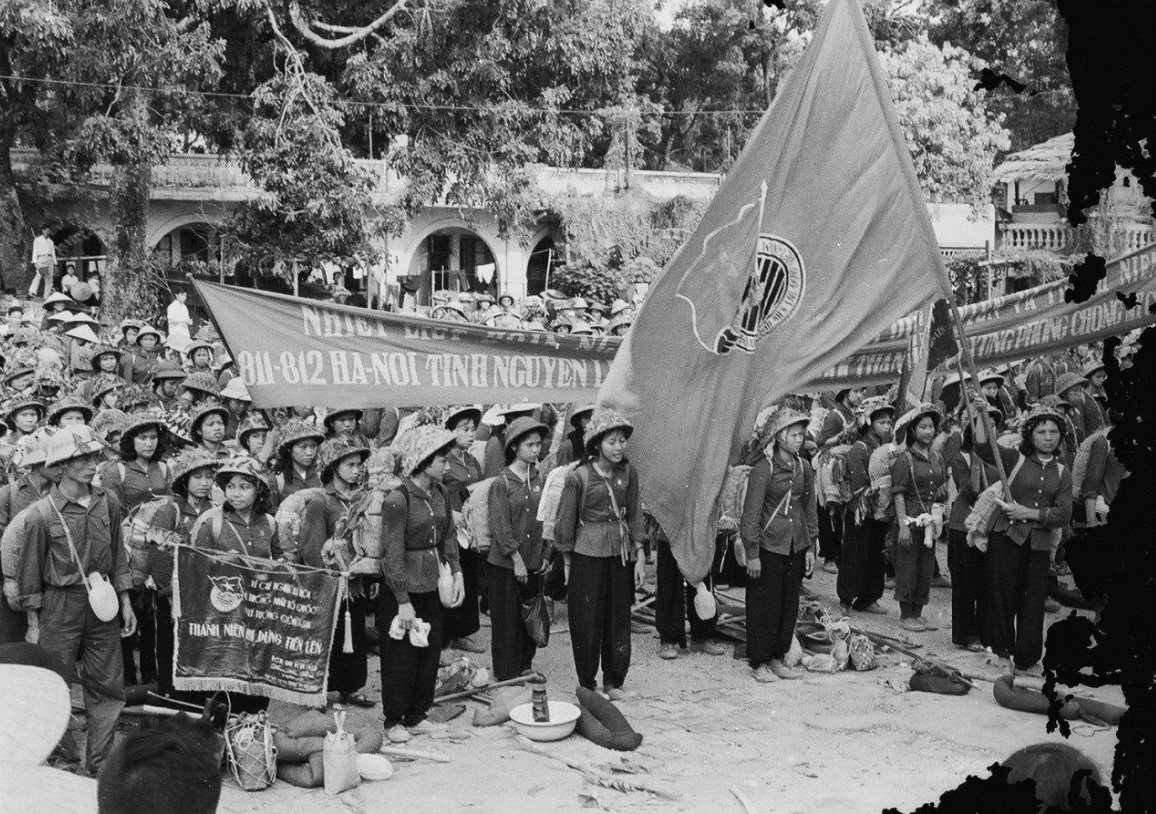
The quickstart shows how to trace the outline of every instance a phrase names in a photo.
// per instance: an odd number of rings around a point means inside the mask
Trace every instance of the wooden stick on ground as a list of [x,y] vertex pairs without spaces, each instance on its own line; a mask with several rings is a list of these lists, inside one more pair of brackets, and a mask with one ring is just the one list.
[[586,781],[603,787],[625,792],[636,791],[648,793],[668,801],[675,801],[681,799],[679,795],[655,789],[643,784],[608,775],[589,765],[576,762],[554,754],[522,735],[516,735],[514,740],[517,747],[531,753],[560,763],[582,774]]
[[378,749],[379,753],[383,755],[397,757],[429,760],[440,763],[450,763],[451,760],[449,756],[437,754],[421,750],[398,747],[387,744]]

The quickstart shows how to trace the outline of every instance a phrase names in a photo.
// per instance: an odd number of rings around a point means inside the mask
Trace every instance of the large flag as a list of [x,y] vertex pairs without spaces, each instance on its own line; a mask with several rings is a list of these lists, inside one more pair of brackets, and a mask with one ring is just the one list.
[[728,467],[752,429],[759,410],[814,380],[886,330],[892,322],[939,297],[951,296],[931,222],[863,15],[855,0],[830,0],[822,14],[814,38],[757,127],[697,228],[653,288],[599,395],[600,404],[620,408],[636,423],[630,454],[640,473],[643,500],[667,533],[684,576],[701,579],[713,560],[716,502]]

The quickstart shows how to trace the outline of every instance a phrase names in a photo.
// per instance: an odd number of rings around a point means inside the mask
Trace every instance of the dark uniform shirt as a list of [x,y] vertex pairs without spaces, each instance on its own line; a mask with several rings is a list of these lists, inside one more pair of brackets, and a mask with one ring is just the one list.
[[811,465],[800,456],[796,455],[790,467],[783,466],[768,456],[761,457],[750,470],[746,495],[740,525],[740,534],[749,559],[757,559],[760,549],[776,554],[787,555],[809,548],[818,534],[817,506]]
[[634,556],[631,540],[641,543],[645,533],[639,493],[638,476],[632,465],[625,459],[615,466],[609,479],[602,476],[591,461],[584,463],[566,475],[555,524],[555,545],[558,550],[596,557],[624,557],[630,561]]
[[[198,531],[194,544],[198,547],[226,553],[236,553],[258,558],[271,559],[280,558],[283,553],[278,539],[276,526],[271,516],[252,512],[247,522],[227,504],[207,514]],[[222,518],[217,532],[215,514]]]
[[497,477],[490,489],[489,496],[489,520],[492,542],[487,562],[505,568],[513,568],[512,556],[515,551],[519,552],[528,571],[534,571],[541,566],[543,555],[542,522],[536,519],[544,484],[544,476],[535,468],[531,468],[528,478],[524,479],[513,471],[510,467],[506,467]]
[[315,567],[329,567],[322,559],[322,549],[326,541],[332,537],[341,518],[347,518],[352,507],[364,493],[361,489],[347,496],[340,494],[332,481],[324,487],[324,498],[311,501],[306,505],[299,535],[299,554],[303,563]]
[[[121,509],[115,494],[93,486],[87,507],[68,499],[54,486],[48,495],[36,502],[30,510],[25,525],[26,535],[17,574],[18,601],[24,610],[40,609],[45,586],[64,588],[82,586],[88,573],[97,572],[108,578],[118,592],[128,591],[133,585],[121,536]],[[83,574],[78,569],[69,545],[69,534],[83,569]]]
[[161,363],[158,351],[146,351],[138,347],[134,352],[131,365],[132,369],[132,384],[151,385],[152,377]]
[[915,517],[922,513],[930,512],[932,503],[944,501],[946,494],[947,471],[942,456],[933,450],[929,454],[913,446],[900,452],[892,465],[892,496],[905,496],[905,512],[908,517]]
[[127,514],[143,503],[168,494],[168,469],[166,464],[154,461],[147,462],[137,459],[129,462],[119,461],[110,461],[101,466],[99,473],[101,487],[115,493],[120,500],[123,510]]
[[400,487],[387,494],[382,505],[382,542],[384,579],[399,604],[409,603],[409,593],[425,593],[437,590],[440,560],[444,559],[454,573],[460,572],[456,531],[445,488],[435,482],[431,483],[431,492],[425,492],[409,478],[405,478]]
[[[212,502],[207,498],[194,504],[182,497],[173,496],[172,501],[158,509],[152,520],[152,527],[178,534],[183,544],[191,544],[191,530],[200,515],[212,508]],[[171,595],[172,591],[171,583],[174,564],[175,552],[151,544],[148,549],[147,574],[151,576],[161,596]]]
[[482,467],[474,456],[468,451],[454,447],[447,457],[447,468],[442,480],[448,492],[452,511],[460,512],[463,504],[469,495],[469,486],[482,480]]
[[[1026,457],[1009,484],[1012,498],[1015,502],[1028,508],[1043,509],[1043,519],[1039,521],[1010,522],[1005,515],[996,524],[993,530],[1005,533],[1011,540],[1020,545],[1030,540],[1032,550],[1051,550],[1052,531],[1068,526],[1071,520],[1073,497],[1071,468],[1061,465],[1060,455],[1054,455],[1045,465],[1035,453]],[[1018,450],[999,447],[1004,468],[1010,477],[1022,455]],[[993,462],[990,444],[979,444],[976,449],[985,461]]]

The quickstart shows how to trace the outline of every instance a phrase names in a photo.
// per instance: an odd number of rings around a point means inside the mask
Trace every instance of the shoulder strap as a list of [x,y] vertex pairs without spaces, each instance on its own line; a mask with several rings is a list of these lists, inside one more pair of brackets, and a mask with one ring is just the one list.
[[1009,491],[1018,473],[1026,460],[1026,456],[1020,453],[1016,463],[1008,476],[1008,487]]
[[118,461],[117,466],[118,472],[122,485],[125,480],[127,475],[127,468],[126,464],[122,461]]
[[49,494],[45,499],[52,507],[60,521],[62,525],[66,541],[72,556],[82,580],[86,578],[84,567],[80,559],[70,531],[61,511]]

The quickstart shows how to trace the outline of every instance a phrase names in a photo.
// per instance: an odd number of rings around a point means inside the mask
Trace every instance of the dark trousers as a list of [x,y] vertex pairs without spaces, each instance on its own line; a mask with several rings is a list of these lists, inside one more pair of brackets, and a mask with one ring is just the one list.
[[521,601],[536,596],[543,578],[532,571],[524,585],[518,582],[512,569],[488,563],[487,568],[491,630],[492,669],[494,678],[499,681],[514,678],[531,669],[537,647],[526,631],[521,609]]
[[[126,685],[144,684],[157,680],[158,668],[155,646],[156,636],[156,621],[153,614],[154,606],[151,595],[155,592],[151,589],[135,588],[130,591],[131,604],[138,623],[137,631],[131,636],[121,640],[123,667]],[[135,651],[139,651],[139,674],[134,656]]]
[[[347,602],[342,602],[338,609],[338,617],[329,660],[327,689],[345,696],[356,692],[365,686],[368,677],[366,639],[366,630],[367,600],[359,596],[348,599],[348,605],[353,652],[345,654],[344,647]],[[383,591],[389,590],[383,587]]]
[[125,704],[123,664],[119,645],[121,624],[119,617],[107,622],[101,622],[90,608],[85,587],[80,586],[65,589],[45,588],[40,616],[40,647],[62,659],[67,674],[76,674],[76,680],[82,685],[87,727],[86,769],[93,774],[97,774],[112,748],[117,721]]
[[853,509],[846,509],[844,515],[842,549],[836,583],[837,594],[841,603],[851,605],[857,610],[861,610],[878,601],[884,594],[884,551],[886,543],[888,523],[866,517],[861,524],[853,523]]
[[844,508],[841,504],[829,503],[826,507],[818,505],[819,545],[819,554],[824,561],[837,561],[841,558],[844,530],[843,516]]
[[912,528],[910,544],[905,546],[896,541],[893,551],[895,570],[895,597],[901,606],[902,615],[909,618],[920,615],[922,607],[929,601],[931,581],[933,577],[935,558],[935,549],[926,547],[923,541],[923,528]]
[[1027,669],[1039,661],[1043,651],[1043,628],[1050,552],[1030,550],[1030,542],[1018,545],[1002,533],[992,533],[989,538],[989,544],[985,559],[986,588],[988,597],[987,612],[988,645],[998,654],[1013,654],[1016,668]]
[[0,597],[0,645],[23,642],[27,631],[27,616],[25,612],[12,609],[8,603],[6,598]]
[[568,593],[568,619],[576,671],[580,686],[594,691],[600,660],[602,668],[604,685],[609,688],[622,688],[631,661],[631,612],[634,595],[633,563],[622,564],[620,557],[593,557],[575,553],[571,557]]
[[377,621],[380,641],[383,709],[386,729],[400,723],[409,726],[416,725],[424,719],[433,701],[441,650],[443,623],[443,607],[437,592],[409,593],[409,599],[414,608],[416,616],[431,625],[428,648],[417,648],[410,643],[408,634],[399,641],[389,636],[390,625],[398,612],[398,603],[392,591],[383,585],[379,598]]
[[948,565],[952,578],[952,643],[964,646],[976,641],[986,644],[986,637],[984,567],[984,553],[967,544],[967,532],[949,528],[948,535]]
[[159,694],[170,696],[173,694],[173,678],[175,641],[172,614],[171,596],[165,596],[153,591],[153,603],[155,623],[155,648],[157,664],[157,679]]
[[788,555],[778,554],[759,549],[761,572],[757,579],[749,579],[746,588],[746,625],[747,633],[746,650],[750,666],[756,668],[773,660],[783,658],[791,646],[797,619],[801,585],[805,568],[805,550],[800,550]]
[[460,550],[459,562],[462,573],[465,599],[458,608],[444,610],[444,627],[442,643],[443,648],[448,646],[454,640],[468,637],[480,630],[480,619],[479,604],[482,594],[481,584],[483,571],[485,567],[484,557],[474,548]]
[[[689,620],[692,641],[701,642],[713,636],[715,628],[715,617],[705,621],[699,617],[694,607],[693,600],[696,592],[684,579],[667,540],[658,537],[657,544],[656,594],[654,605],[656,627],[662,644],[673,644],[686,648],[686,620]],[[706,581],[708,588],[713,587],[713,577],[708,574]]]

